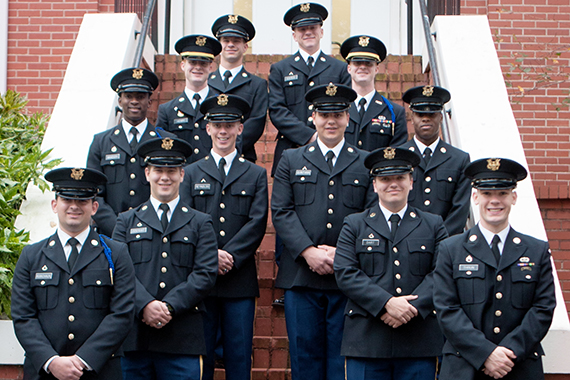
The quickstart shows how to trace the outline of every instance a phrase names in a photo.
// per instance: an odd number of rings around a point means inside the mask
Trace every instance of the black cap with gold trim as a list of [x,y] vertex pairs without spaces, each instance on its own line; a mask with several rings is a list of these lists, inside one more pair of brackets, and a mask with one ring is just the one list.
[[314,108],[314,110],[322,113],[339,112],[347,110],[350,106],[357,96],[356,92],[349,87],[338,84],[329,83],[328,85],[323,85],[317,86],[307,92],[305,96],[305,100],[312,104]]
[[511,189],[517,187],[517,182],[526,178],[528,173],[526,169],[516,161],[504,158],[486,158],[477,160],[469,164],[465,170],[465,175],[472,180],[473,187],[477,189]]
[[292,28],[318,24],[322,25],[323,21],[328,17],[328,12],[326,8],[319,4],[313,3],[302,3],[294,6],[288,10],[284,16],[284,23]]
[[208,98],[201,103],[200,112],[205,115],[206,120],[214,122],[227,122],[242,121],[244,115],[248,113],[250,109],[249,103],[244,99],[236,95],[224,94],[220,94],[216,96]]
[[199,35],[188,35],[178,40],[175,45],[175,50],[184,58],[192,60],[198,60],[210,62],[222,51],[222,47],[218,40],[209,36]]
[[183,166],[185,163],[187,158],[191,156],[192,152],[192,148],[190,144],[180,138],[166,138],[149,140],[139,146],[137,153],[139,156],[144,157],[145,164],[162,167],[172,167]]
[[385,59],[387,52],[385,45],[378,39],[374,37],[363,35],[351,37],[344,41],[340,48],[340,53],[345,60],[349,62],[352,61],[369,61],[380,62]]
[[151,93],[158,87],[159,81],[158,77],[151,71],[143,68],[127,68],[114,75],[110,83],[112,89],[119,94],[126,92],[130,92]]
[[234,37],[243,38],[247,42],[253,39],[255,35],[255,29],[252,23],[245,17],[238,15],[230,15],[232,14],[219,17],[214,23],[212,27],[212,32],[215,37],[219,39],[222,37]]
[[74,168],[66,167],[52,170],[45,174],[45,179],[53,184],[53,189],[58,197],[69,199],[92,199],[98,194],[99,188],[107,182],[107,177],[102,173],[94,169],[82,168]]
[[441,111],[445,103],[449,101],[451,97],[449,91],[441,87],[435,86],[427,85],[425,86],[420,86],[408,89],[403,95],[402,100],[406,103],[408,103],[411,110],[418,113],[436,113]]
[[418,154],[407,149],[390,147],[382,147],[371,152],[366,156],[364,164],[369,169],[372,176],[386,176],[403,174],[412,172],[414,167],[418,166],[421,160]]

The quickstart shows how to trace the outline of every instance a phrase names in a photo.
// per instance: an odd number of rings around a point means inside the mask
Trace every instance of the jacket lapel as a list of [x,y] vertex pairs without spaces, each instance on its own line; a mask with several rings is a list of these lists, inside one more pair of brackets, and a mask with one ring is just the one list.
[[489,266],[497,268],[496,260],[486,240],[480,231],[478,225],[477,225],[471,229],[471,230],[467,241],[463,243],[465,250],[470,254],[475,257],[479,259]]
[[[134,152],[131,152],[131,148],[127,140],[127,138],[124,132],[122,125],[117,125],[119,126],[114,127],[114,130],[110,137],[111,142],[122,150],[126,152],[128,152],[132,155],[134,155]],[[141,137],[141,142],[142,140],[142,135]]]
[[303,156],[316,167],[321,171],[329,175],[331,174],[330,170],[324,156],[321,151],[316,141],[307,146],[303,152]]
[[319,74],[325,70],[330,66],[330,62],[327,61],[330,59],[334,59],[327,56],[323,53],[321,52],[318,58],[314,64],[314,66],[310,73],[309,78],[312,78],[319,75]]
[[227,188],[228,186],[240,177],[247,171],[247,167],[244,159],[236,155],[233,161],[225,181],[223,185],[223,189]]
[[421,221],[419,217],[415,212],[415,210],[411,207],[409,205],[407,209],[403,219],[402,219],[396,232],[395,241],[392,243],[395,245],[399,243],[403,240],[409,235],[420,225]]
[[[435,150],[432,154],[430,161],[425,170],[430,170],[439,166],[452,157],[447,153],[448,150],[444,142],[440,140]],[[424,161],[422,157],[422,162]]]
[[[194,107],[191,100],[187,97],[186,93],[183,91],[181,95],[177,98],[176,106],[174,107],[174,111],[178,113],[180,111],[187,115],[193,116],[195,112]],[[180,117],[182,116],[177,115]]]
[[504,243],[503,250],[498,270],[502,270],[510,266],[521,257],[526,253],[527,247],[522,240],[517,232],[511,227],[506,239]]
[[171,219],[164,234],[169,234],[179,229],[185,225],[189,223],[189,222],[194,216],[194,211],[187,205],[180,200],[178,204],[173,212]]
[[245,71],[244,66],[236,76],[231,82],[228,88],[224,91],[230,92],[239,87],[251,81],[251,75]]
[[292,66],[298,70],[305,74],[305,76],[309,76],[309,71],[306,62],[302,57],[298,51],[294,56],[293,58],[293,62]]
[[221,93],[225,92],[225,87],[219,69],[218,69],[210,75],[208,81],[208,85],[216,90]]
[[[354,148],[348,145],[345,140],[344,145],[340,152],[339,157],[338,156],[332,171],[331,176],[335,175],[342,172],[358,158],[358,154]],[[327,166],[328,169],[328,163]]]
[[378,95],[379,94],[375,94],[363,117],[363,119],[360,125],[361,130],[372,121],[372,119],[379,115],[386,107],[385,103],[381,99],[377,99]]
[[202,160],[198,161],[198,165],[200,169],[213,178],[215,178],[218,182],[222,183],[222,181],[220,173],[215,161],[213,157],[210,154],[207,156]]
[[72,271],[71,276],[80,271],[88,265],[98,257],[102,252],[102,248],[99,236],[92,228],[83,246]]
[[149,226],[153,229],[158,231],[163,232],[161,223],[154,208],[149,199],[139,207],[135,212],[136,217]]
[[68,264],[66,260],[63,248],[58,236],[56,232],[49,239],[47,245],[42,248],[42,251],[45,256],[63,270],[68,273],[70,272]]
[[389,241],[391,240],[390,235],[390,229],[377,202],[369,211],[367,216],[365,219],[365,223],[371,228],[379,234],[384,237],[385,240]]

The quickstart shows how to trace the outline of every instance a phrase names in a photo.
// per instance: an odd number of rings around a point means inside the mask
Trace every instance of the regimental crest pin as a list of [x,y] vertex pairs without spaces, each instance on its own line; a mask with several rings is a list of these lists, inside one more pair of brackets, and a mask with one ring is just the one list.
[[142,78],[144,74],[142,69],[133,69],[132,77],[138,80]]
[[422,95],[429,97],[433,95],[433,93],[434,87],[432,86],[427,85],[423,87],[423,90]]
[[300,4],[300,11],[305,13],[308,12],[309,12],[310,8],[310,3],[302,3],[304,4]]
[[173,142],[175,142],[170,138],[164,138],[162,141],[161,147],[166,150],[171,150],[173,146]]
[[371,39],[367,36],[361,36],[360,35],[358,44],[362,47],[367,47],[369,44],[369,39]]
[[368,237],[370,238],[374,238],[374,234],[371,233]]
[[228,96],[225,94],[220,94],[217,98],[217,104],[221,106],[226,106],[228,103]]
[[487,169],[492,170],[490,171],[495,171],[499,170],[500,166],[500,158],[491,158],[487,160]]
[[41,271],[47,271],[48,269],[47,265],[43,265],[41,269],[43,270]]
[[238,15],[228,15],[228,22],[231,24],[236,24],[238,20]]
[[471,255],[468,255],[465,259],[465,260],[467,263],[471,263],[473,260],[473,259]]
[[81,180],[83,176],[84,172],[84,169],[72,168],[70,177],[75,180]]
[[206,37],[202,36],[198,36],[197,38],[196,36],[196,45],[201,47],[205,46],[206,42]]
[[384,149],[384,158],[387,159],[391,160],[395,158],[396,153],[395,148],[390,147],[386,147],[388,148]]
[[333,83],[329,83],[329,84],[326,89],[326,95],[329,96],[335,96],[337,92],[337,85],[336,87]]

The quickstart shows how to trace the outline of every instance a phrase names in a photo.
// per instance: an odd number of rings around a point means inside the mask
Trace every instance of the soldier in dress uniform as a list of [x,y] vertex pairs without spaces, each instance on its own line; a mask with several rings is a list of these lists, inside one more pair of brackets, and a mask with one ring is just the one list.
[[113,235],[114,239],[128,244],[135,269],[137,283],[135,309],[135,323],[124,344],[125,356],[122,362],[124,380],[163,379],[183,379],[200,380],[202,375],[202,357],[206,352],[202,314],[205,310],[203,300],[211,291],[215,283],[218,266],[217,244],[211,217],[193,209],[179,196],[179,188],[184,176],[183,165],[192,152],[192,147],[183,140],[175,138],[149,141],[139,147],[138,154],[146,160],[145,174],[151,186],[150,199],[136,208],[120,214]]
[[433,304],[433,275],[440,242],[448,236],[441,216],[424,212],[409,205],[407,201],[413,183],[411,171],[421,162],[418,155],[406,149],[387,147],[375,150],[366,157],[365,164],[374,178],[374,189],[378,196],[378,201],[371,209],[346,217],[339,237],[334,264],[335,276],[339,287],[349,299],[345,314],[345,324],[341,354],[346,356],[346,380],[433,380],[436,372],[437,360],[443,345],[443,336],[438,325]]
[[348,87],[332,84],[317,86],[306,94],[306,101],[313,105],[313,119],[318,135],[317,140],[303,147],[284,151],[274,179],[271,205],[274,227],[285,243],[275,286],[285,289],[285,313],[291,362],[292,379],[322,379],[327,380],[344,379],[344,358],[339,355],[343,326],[343,319],[346,297],[338,290],[333,273],[333,263],[337,240],[344,217],[352,213],[359,212],[372,205],[375,199],[367,170],[364,166],[364,153],[346,142],[343,135],[349,120],[348,109],[356,97],[356,93]]
[[182,58],[180,66],[185,76],[185,88],[183,92],[170,101],[159,106],[156,125],[175,134],[179,138],[188,142],[193,148],[193,154],[189,160],[196,161],[206,156],[211,148],[211,141],[206,132],[206,126],[207,122],[200,110],[200,104],[207,98],[213,96],[216,92],[208,86],[208,78],[214,67],[213,60],[220,52],[222,48],[217,39],[208,36],[198,35],[188,35],[178,40],[175,45],[176,50]]
[[205,301],[206,308],[205,325],[207,355],[204,361],[204,379],[212,380],[214,376],[214,353],[218,332],[221,332],[226,379],[250,379],[254,320],[256,303],[254,298],[259,296],[255,255],[265,233],[268,213],[267,175],[265,169],[239,157],[236,147],[236,140],[246,127],[241,122],[250,109],[247,101],[235,95],[220,95],[204,100],[200,108],[208,121],[207,130],[212,140],[212,149],[209,155],[185,168],[185,176],[181,191],[183,197],[188,200],[191,207],[212,216],[218,244],[218,275],[215,287]]
[[252,40],[255,35],[255,29],[252,23],[246,18],[240,15],[225,15],[217,19],[212,26],[212,32],[220,42],[222,46],[220,57],[220,64],[217,70],[211,74],[208,80],[208,85],[219,93],[238,95],[246,100],[250,106],[250,111],[244,114],[243,131],[239,136],[236,146],[240,155],[251,162],[255,162],[257,158],[254,146],[264,132],[267,114],[268,100],[267,81],[246,71],[243,64],[243,58],[249,46],[248,42]]
[[98,203],[95,199],[99,189],[106,181],[106,177],[98,171],[80,168],[59,168],[48,172],[44,177],[52,183],[57,197],[51,202],[53,212],[57,214],[59,225],[55,235],[24,248],[15,268],[12,291],[12,314],[16,335],[26,354],[24,364],[24,379],[57,379],[61,380],[94,379],[122,380],[120,361],[121,346],[131,326],[134,313],[135,281],[133,266],[126,245],[100,236],[90,227],[91,217],[97,212]]
[[414,188],[410,191],[409,200],[410,205],[419,209],[442,216],[448,233],[452,235],[463,232],[469,214],[471,186],[469,179],[465,176],[464,171],[470,161],[469,154],[441,140],[439,136],[443,105],[450,100],[450,93],[445,89],[440,87],[427,85],[412,88],[405,92],[403,96],[404,102],[408,103],[412,113],[412,122],[415,133],[414,138],[401,146],[415,152],[422,157],[419,165],[414,171]]
[[466,168],[466,174],[473,182],[474,192],[472,198],[480,213],[480,221],[475,227],[442,243],[434,276],[434,301],[440,326],[447,339],[443,349],[443,357],[440,379],[486,379],[533,380],[544,379],[541,356],[545,355],[540,343],[550,327],[556,302],[551,263],[551,255],[548,243],[515,231],[509,224],[509,214],[517,199],[516,184],[527,176],[527,170],[517,162],[503,158],[489,158],[475,161]]
[[316,132],[314,128],[311,104],[304,100],[304,95],[315,86],[332,83],[350,86],[350,76],[347,71],[347,64],[321,52],[320,41],[323,35],[322,24],[329,14],[325,7],[315,3],[302,3],[294,6],[285,13],[284,20],[285,24],[291,27],[293,36],[299,47],[299,51],[293,55],[271,66],[269,77],[269,116],[273,125],[279,130],[272,169],[272,175],[274,175],[284,150],[301,146],[316,141]]
[[155,130],[146,117],[151,101],[150,96],[159,83],[158,79],[154,73],[148,70],[140,68],[129,68],[121,71],[114,76],[111,81],[111,87],[119,96],[118,100],[123,116],[120,124],[113,128],[95,135],[90,147],[87,160],[87,167],[103,172],[107,177],[108,181],[97,198],[99,209],[93,219],[97,224],[99,232],[111,237],[118,214],[138,205],[148,199],[150,192],[149,187],[144,175],[144,164],[142,159],[136,154],[138,145],[161,135],[168,136],[174,135]]
[[347,141],[361,149],[371,151],[381,147],[392,146],[398,146],[408,141],[408,136],[406,116],[404,107],[393,103],[378,93],[375,89],[375,78],[380,69],[379,64],[386,58],[386,47],[379,39],[365,35],[349,37],[341,46],[340,53],[348,63],[348,71],[352,79],[352,89],[356,91],[358,96],[350,110],[350,122],[345,134]]

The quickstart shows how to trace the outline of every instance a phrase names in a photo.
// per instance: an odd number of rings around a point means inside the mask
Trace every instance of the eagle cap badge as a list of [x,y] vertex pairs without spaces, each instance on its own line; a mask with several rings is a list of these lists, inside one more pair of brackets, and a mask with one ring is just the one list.
[[309,12],[310,8],[310,3],[302,3],[304,4],[300,4],[300,11],[305,13],[308,12]]
[[70,177],[75,180],[81,180],[83,176],[84,172],[84,169],[79,169],[73,168],[72,170],[71,168],[71,173]]
[[162,141],[161,147],[166,150],[171,150],[173,146],[174,141],[170,138],[164,138]]
[[394,148],[389,147],[385,149],[384,150],[384,158],[387,159],[391,160],[395,158],[396,152]]
[[500,166],[500,158],[496,158],[496,159],[491,158],[487,160],[487,169],[492,170],[490,171],[495,171],[499,170]]
[[329,84],[326,89],[326,95],[329,96],[335,96],[337,92],[337,85],[336,87],[333,83],[329,83]]
[[228,96],[225,94],[220,94],[217,98],[217,104],[220,106],[226,106],[228,103]]
[[132,77],[138,80],[142,78],[144,74],[142,69],[133,69]]
[[198,36],[197,38],[196,36],[196,45],[200,46],[201,47],[205,46],[206,42],[206,37],[202,36]]
[[432,86],[427,85],[423,87],[422,95],[429,97],[433,95],[433,93],[434,87]]
[[360,35],[358,44],[362,47],[367,47],[369,44],[369,39],[371,39],[367,36],[361,36]]
[[228,22],[231,24],[236,24],[238,20],[238,15],[228,15]]

